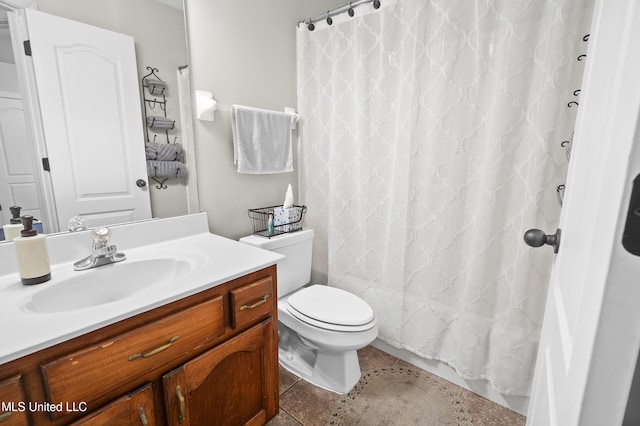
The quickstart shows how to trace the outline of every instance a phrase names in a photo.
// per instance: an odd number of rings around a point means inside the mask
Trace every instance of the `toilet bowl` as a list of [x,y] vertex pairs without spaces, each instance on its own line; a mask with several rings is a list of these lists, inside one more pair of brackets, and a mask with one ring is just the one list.
[[[356,296],[336,288],[318,285],[313,285],[295,292],[278,300],[279,340],[278,350],[280,363],[289,371],[320,387],[339,393],[348,393],[359,380],[361,372],[356,351],[369,344],[377,337],[378,331],[375,319],[372,314],[368,321],[355,325],[344,324],[340,315],[332,318],[328,316],[324,318],[327,322],[311,317],[291,306],[289,299],[308,295],[310,301],[322,289],[327,290],[327,295],[332,292],[335,303],[340,304],[341,296],[348,295],[347,300],[355,300]],[[358,298],[360,302],[368,307],[365,302]],[[318,303],[316,307],[325,306]]]
[[357,355],[357,350],[371,343],[377,337],[378,329],[373,311],[365,301],[345,290],[318,284],[308,285],[311,266],[311,250],[313,234],[311,229],[270,238],[252,236],[241,238],[241,242],[281,253],[288,257],[278,265],[278,296],[279,362],[287,370],[320,387],[339,393],[348,393],[359,380],[361,373]]

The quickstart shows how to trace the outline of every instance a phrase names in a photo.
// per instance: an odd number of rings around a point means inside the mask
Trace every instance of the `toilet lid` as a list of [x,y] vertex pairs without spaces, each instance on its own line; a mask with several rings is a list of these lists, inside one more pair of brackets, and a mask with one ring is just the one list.
[[291,313],[295,315],[295,311],[305,317],[322,323],[339,325],[344,326],[361,326],[371,323],[374,318],[374,314],[372,308],[363,300],[357,296],[346,291],[333,287],[322,285],[313,285],[297,292],[290,296],[287,300]]

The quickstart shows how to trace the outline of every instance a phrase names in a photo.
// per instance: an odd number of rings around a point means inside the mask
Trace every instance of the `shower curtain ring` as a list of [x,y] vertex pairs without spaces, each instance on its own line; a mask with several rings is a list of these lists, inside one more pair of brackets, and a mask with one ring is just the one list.
[[330,15],[330,11],[327,11],[327,16],[326,21],[328,25],[332,25],[333,21]]
[[349,3],[348,15],[351,17],[353,17],[355,13],[354,8],[353,10],[352,2]]
[[373,6],[375,9],[379,9],[381,4],[379,0],[374,0],[373,2]]
[[309,21],[309,22],[307,26],[309,31],[314,31],[315,27],[314,23],[310,20]]

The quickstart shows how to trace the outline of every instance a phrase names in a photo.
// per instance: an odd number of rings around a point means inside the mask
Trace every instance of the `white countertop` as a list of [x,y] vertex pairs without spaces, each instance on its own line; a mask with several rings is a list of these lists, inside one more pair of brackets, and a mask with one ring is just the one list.
[[183,259],[190,263],[189,270],[178,275],[168,283],[158,286],[151,286],[137,292],[132,287],[132,295],[123,299],[91,307],[52,313],[31,312],[26,306],[37,292],[83,274],[87,276],[87,286],[91,286],[91,273],[101,268],[84,271],[73,271],[73,262],[88,255],[90,251],[89,232],[55,235],[48,238],[47,243],[52,265],[52,280],[42,284],[27,286],[21,284],[12,243],[0,244],[0,334],[3,342],[0,346],[0,365],[18,358],[191,295],[279,262],[284,256],[247,245],[209,233],[205,213],[198,214],[111,227],[112,235],[111,242],[117,245],[118,251],[126,253],[127,259],[120,263],[106,266],[116,268],[121,264],[148,259],[166,258]]

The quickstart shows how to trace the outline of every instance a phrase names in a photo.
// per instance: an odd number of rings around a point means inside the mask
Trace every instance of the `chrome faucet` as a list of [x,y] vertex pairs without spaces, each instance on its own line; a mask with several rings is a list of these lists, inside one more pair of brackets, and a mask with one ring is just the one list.
[[91,236],[92,244],[92,253],[88,256],[74,263],[74,270],[79,271],[98,267],[104,265],[119,262],[126,259],[126,254],[117,252],[116,246],[109,243],[110,237],[110,230],[106,227],[99,227],[94,229]]

